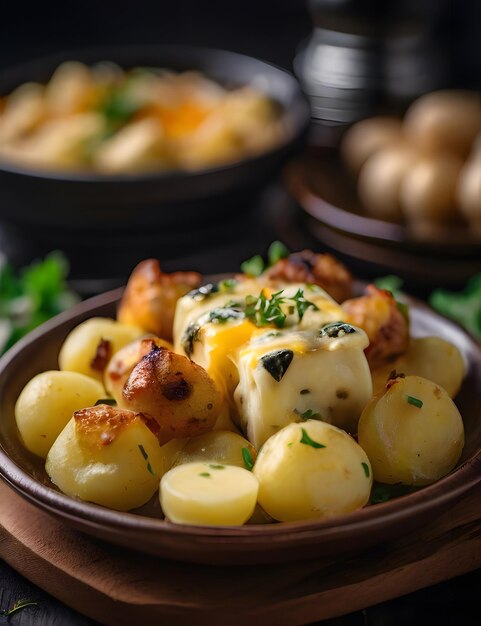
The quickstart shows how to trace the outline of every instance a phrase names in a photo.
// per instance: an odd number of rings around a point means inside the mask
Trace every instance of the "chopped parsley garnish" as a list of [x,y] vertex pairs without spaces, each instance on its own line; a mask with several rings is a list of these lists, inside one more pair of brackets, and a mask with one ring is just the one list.
[[252,470],[254,465],[252,455],[249,449],[243,446],[242,451],[242,455],[244,463],[245,466],[247,470],[251,471]]
[[0,610],[0,616],[7,618],[19,611],[29,606],[36,606],[39,604],[35,601],[26,599],[21,599],[16,602],[11,609],[7,610]]
[[370,474],[370,470],[368,464],[364,462],[361,463],[361,464],[363,468],[366,478],[369,478]]
[[147,463],[147,470],[153,475],[151,476],[156,476],[155,472],[154,472],[150,463],[148,455],[144,448],[142,444],[139,444],[138,447],[144,459]]
[[310,301],[305,299],[304,295],[304,291],[302,289],[298,289],[298,290],[292,299],[295,303],[296,308],[299,319],[299,322],[302,321],[304,315],[309,308],[311,308],[314,310],[319,310],[316,304]]
[[196,321],[188,326],[181,338],[181,345],[186,355],[190,358],[194,350],[194,346],[195,342],[199,341],[200,337],[200,326]]
[[311,446],[312,447],[316,449],[319,449],[327,447],[326,446],[311,439],[307,432],[304,428],[301,429],[302,435],[300,442],[300,443]]
[[343,336],[347,334],[352,334],[358,331],[351,325],[341,321],[325,324],[320,331],[320,336],[326,336],[332,338],[338,338]]
[[209,467],[212,469],[217,470],[221,470],[225,469],[225,465],[219,464],[209,464]]
[[399,276],[393,275],[387,275],[379,278],[374,281],[375,286],[379,289],[385,290],[389,291],[395,298],[399,294],[404,282]]
[[471,277],[462,291],[457,292],[453,292],[441,289],[435,289],[431,294],[429,298],[429,302],[433,308],[443,315],[452,319],[463,325],[466,329],[472,333],[479,339],[481,339],[481,273]]
[[418,398],[408,395],[406,395],[405,398],[408,404],[410,404],[420,409],[421,408],[423,407],[423,401]]
[[218,282],[218,291],[221,293],[232,293],[235,289],[237,282],[235,279],[225,279]]
[[246,296],[245,301],[245,316],[258,327],[267,326],[272,324],[279,328],[284,327],[288,315],[282,310],[282,305],[289,305],[287,310],[289,314],[297,313],[300,323],[306,311],[310,308],[318,310],[317,305],[304,297],[304,291],[300,288],[293,297],[283,296],[284,290],[280,290],[269,297],[262,291],[258,297],[250,295]]
[[275,293],[269,298],[262,291],[258,297],[248,295],[245,299],[245,314],[247,318],[257,326],[266,326],[273,324],[279,328],[283,328],[287,315],[281,310],[281,304],[285,304],[285,298],[280,295],[284,292],[282,290]]
[[294,354],[292,350],[286,349],[281,349],[269,353],[260,358],[260,362],[262,366],[277,382],[280,382],[285,374],[293,359]]
[[265,264],[264,261],[260,255],[256,255],[251,258],[245,261],[241,265],[241,271],[249,276],[257,277],[261,275],[265,268]]
[[276,240],[270,244],[267,255],[268,257],[268,263],[270,267],[280,260],[287,257],[290,251],[281,241]]
[[300,412],[296,409],[294,409],[294,412],[304,421],[311,419],[321,418],[320,413],[312,409],[308,409],[302,413]]
[[198,476],[203,477],[211,477],[211,474],[207,472],[202,472],[198,474],[200,475]]
[[111,398],[102,398],[96,401],[94,406],[99,406],[97,405],[105,404],[111,406],[117,406],[117,403],[115,399]]

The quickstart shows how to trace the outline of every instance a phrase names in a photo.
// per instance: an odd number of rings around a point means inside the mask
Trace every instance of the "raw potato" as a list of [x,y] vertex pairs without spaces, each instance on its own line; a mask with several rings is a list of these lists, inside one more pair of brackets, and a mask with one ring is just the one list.
[[144,331],[137,327],[125,325],[108,318],[94,317],[80,324],[69,333],[60,350],[59,357],[60,370],[75,371],[92,377],[102,381],[104,371],[112,355],[119,351],[122,347],[143,335]]
[[358,183],[358,194],[369,215],[379,219],[391,221],[400,221],[402,214],[399,195],[401,184],[405,176],[411,169],[416,159],[416,155],[406,146],[401,145],[391,147],[378,151],[366,161],[360,172]]
[[123,394],[124,405],[130,409],[143,413],[156,421],[159,441],[163,444],[174,438],[182,438],[201,434],[212,429],[221,408],[221,395],[214,383],[204,369],[186,357],[162,348],[155,347],[135,366],[124,387]]
[[258,490],[258,482],[253,474],[245,469],[233,466],[194,462],[177,466],[164,475],[160,484],[160,498],[161,506],[167,518],[175,523],[214,526],[230,526],[244,524],[251,516],[256,505]]
[[481,234],[481,152],[479,152],[469,160],[463,167],[458,180],[457,191],[457,195],[460,211],[465,218],[469,221],[474,230]]
[[418,376],[409,376],[388,382],[384,395],[373,398],[364,410],[359,423],[358,439],[360,444],[370,458],[375,480],[391,484],[398,483],[420,486],[435,482],[453,469],[460,457],[464,443],[464,429],[462,419],[456,406],[444,389],[432,382]]
[[450,152],[464,158],[469,151],[477,133],[481,131],[481,97],[477,92],[444,90],[429,93],[417,99],[407,111],[404,121],[404,127],[408,140],[417,146],[421,150],[427,154],[437,154],[443,152]]
[[432,157],[423,159],[411,165],[402,182],[400,189],[400,199],[405,218],[414,225],[421,224],[435,224],[448,222],[455,218],[457,213],[455,196],[458,177],[463,164],[459,157],[447,154],[441,154]]
[[461,353],[455,345],[439,337],[423,337],[421,338],[411,338],[407,352],[383,368],[372,371],[374,396],[382,392],[390,373],[394,370],[398,373],[420,376],[431,381],[444,389],[452,399],[456,396],[462,384],[465,373],[465,364]]
[[304,422],[290,424],[269,439],[260,450],[253,472],[259,481],[258,502],[269,515],[280,521],[291,521],[316,518],[326,518],[351,512],[364,506],[369,500],[372,481],[372,475],[369,459],[359,445],[344,431],[324,422],[309,420]]
[[106,405],[99,405],[76,413],[54,443],[47,457],[46,470],[52,481],[66,494],[121,511],[125,511],[142,506],[150,499],[157,489],[164,470],[163,454],[156,438],[145,424],[140,415],[132,412],[114,408]]
[[249,441],[240,435],[233,432],[217,430],[210,433],[191,438],[183,447],[178,455],[174,464],[179,465],[195,461],[220,463],[227,465],[234,465],[239,467],[246,468],[242,450],[247,449],[253,461],[255,461],[256,455],[255,449]]
[[84,407],[94,405],[97,400],[105,397],[105,392],[102,385],[97,381],[80,373],[63,371],[46,371],[36,376],[28,382],[22,391],[15,405],[15,416],[17,425],[25,447],[35,454],[43,458],[47,457],[48,452],[56,439],[71,418],[74,412]]
[[138,339],[126,345],[113,355],[106,368],[104,374],[104,384],[107,391],[116,401],[119,406],[123,406],[123,388],[133,369],[147,353],[151,350],[153,345],[169,349],[173,349],[170,343],[157,337],[152,338]]
[[385,117],[375,117],[361,120],[355,124],[347,131],[342,140],[340,148],[344,160],[355,173],[358,173],[367,159],[378,151],[392,145],[401,144],[404,140],[401,121],[397,118]]

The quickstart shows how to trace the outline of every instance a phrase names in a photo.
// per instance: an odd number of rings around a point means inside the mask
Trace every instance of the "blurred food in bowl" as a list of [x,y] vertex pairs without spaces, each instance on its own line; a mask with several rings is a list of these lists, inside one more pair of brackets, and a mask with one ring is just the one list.
[[386,117],[369,118],[356,123],[347,130],[340,143],[340,154],[345,165],[356,178],[358,196],[368,216],[393,222],[404,222],[414,234],[428,237],[452,226],[468,226],[475,232],[481,232],[481,160],[479,147],[481,140],[481,97],[479,93],[459,90],[445,90],[428,93],[418,98],[411,104],[402,120]]
[[136,67],[125,71],[112,62],[100,62],[90,67],[80,62],[68,61],[58,66],[47,84],[24,83],[0,100],[0,158],[33,167],[68,170],[91,170],[107,173],[116,173],[161,170],[196,170],[233,162],[262,152],[278,144],[286,135],[279,105],[261,91],[249,85],[228,89],[208,78],[201,72]]

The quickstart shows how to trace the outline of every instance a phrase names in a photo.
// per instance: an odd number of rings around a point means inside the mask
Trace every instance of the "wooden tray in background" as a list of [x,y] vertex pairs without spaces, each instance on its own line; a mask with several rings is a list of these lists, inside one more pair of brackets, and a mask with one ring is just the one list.
[[355,556],[269,566],[205,566],[178,563],[136,553],[95,540],[73,530],[23,500],[6,485],[0,481],[0,557],[29,580],[74,609],[109,626],[174,624],[178,626],[246,626],[295,626],[347,614],[446,580],[481,567],[481,484],[474,488],[452,508],[423,529]]

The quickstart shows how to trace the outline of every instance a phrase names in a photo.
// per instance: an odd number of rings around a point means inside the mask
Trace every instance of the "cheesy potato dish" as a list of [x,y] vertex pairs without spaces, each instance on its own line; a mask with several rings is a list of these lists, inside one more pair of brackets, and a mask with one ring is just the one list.
[[229,90],[198,72],[177,72],[139,67],[125,71],[114,64],[105,62],[89,67],[73,60],[59,66],[47,84],[27,83],[18,87],[10,94],[0,98],[0,158],[26,166],[59,170],[94,171],[105,174],[120,174],[150,171],[197,170],[226,164],[267,151],[282,141],[286,134],[279,106],[259,90],[249,85]]
[[163,274],[156,260],[145,260],[132,272],[115,319],[93,318],[81,323],[68,334],[59,353],[59,370],[40,373],[21,391],[15,410],[19,434],[26,448],[44,459],[51,482],[68,495],[122,511],[136,509],[158,496],[165,518],[177,524],[232,525],[329,518],[344,515],[372,503],[373,485],[401,484],[415,487],[430,484],[450,472],[459,460],[464,444],[463,421],[453,400],[464,378],[464,362],[458,348],[438,337],[410,338],[408,309],[390,293],[370,285],[362,296],[353,296],[350,272],[332,257],[303,251],[278,259],[269,267],[254,271],[252,265],[234,277],[206,284],[193,272]]

